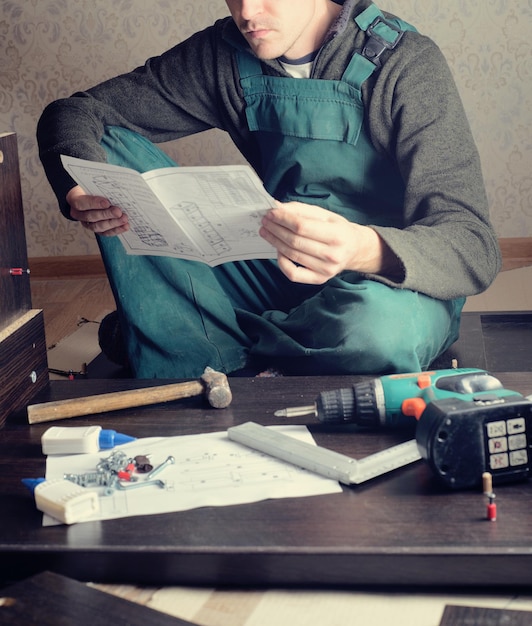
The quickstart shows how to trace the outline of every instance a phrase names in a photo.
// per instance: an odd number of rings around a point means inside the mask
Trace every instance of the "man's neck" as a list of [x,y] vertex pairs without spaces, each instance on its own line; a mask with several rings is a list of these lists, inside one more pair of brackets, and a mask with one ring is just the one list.
[[309,35],[304,47],[301,47],[296,53],[298,58],[315,53],[323,44],[332,26],[337,19],[342,10],[342,6],[330,0],[320,4],[316,15],[314,32]]

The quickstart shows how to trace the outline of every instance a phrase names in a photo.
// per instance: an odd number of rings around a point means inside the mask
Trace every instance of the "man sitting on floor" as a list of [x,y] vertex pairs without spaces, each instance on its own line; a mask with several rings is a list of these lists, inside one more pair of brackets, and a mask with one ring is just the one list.
[[[47,106],[37,128],[41,158],[64,215],[96,233],[116,301],[129,363],[136,377],[197,377],[207,365],[229,373],[275,367],[288,374],[360,374],[424,370],[457,338],[463,299],[488,287],[501,267],[497,241],[491,225],[478,154],[452,77],[438,46],[400,19],[382,12],[368,0],[227,0],[230,15],[133,71]],[[275,202],[263,220],[260,234],[278,250],[277,260],[226,263],[213,269],[200,263],[162,257],[127,256],[117,236],[128,228],[127,214],[104,198],[87,196],[61,167],[60,154],[124,165],[143,171],[173,164],[154,144],[175,139],[211,128],[224,129],[259,175]]]

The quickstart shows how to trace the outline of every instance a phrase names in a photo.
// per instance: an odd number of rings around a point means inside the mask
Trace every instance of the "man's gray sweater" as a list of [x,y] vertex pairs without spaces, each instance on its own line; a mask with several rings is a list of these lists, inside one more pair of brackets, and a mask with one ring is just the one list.
[[[500,269],[500,255],[496,237],[491,225],[479,158],[459,95],[446,62],[439,48],[427,37],[411,31],[405,33],[396,49],[385,54],[383,67],[364,84],[363,95],[366,111],[365,123],[373,144],[382,155],[396,163],[405,183],[404,228],[374,227],[404,265],[404,276],[397,282],[378,276],[369,277],[395,287],[412,289],[440,299],[449,299],[478,293],[488,287]],[[248,48],[230,17],[219,21],[158,57],[150,59],[140,68],[47,106],[37,127],[41,159],[64,214],[70,216],[64,196],[75,183],[61,167],[60,155],[65,154],[96,161],[104,161],[106,157],[99,143],[106,125],[124,126],[140,133],[156,143],[172,140],[214,127],[226,131],[247,160],[261,176],[260,154],[252,133],[248,130],[235,55],[235,47]],[[369,0],[346,0],[340,17],[330,32],[313,65],[312,78],[339,80],[356,49],[362,49],[365,35],[352,19],[370,4]],[[287,76],[279,61],[263,61],[264,73]]]

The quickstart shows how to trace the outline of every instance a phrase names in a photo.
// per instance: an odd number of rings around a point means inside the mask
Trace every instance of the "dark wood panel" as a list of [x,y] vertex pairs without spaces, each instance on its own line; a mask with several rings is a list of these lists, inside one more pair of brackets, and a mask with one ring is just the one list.
[[16,138],[16,134],[0,134],[0,427],[11,410],[22,408],[29,399],[47,384],[48,378],[44,328],[42,312],[32,310],[29,273],[27,273],[28,265]]
[[[498,517],[496,523],[485,520],[486,500],[478,491],[450,493],[437,485],[427,465],[421,462],[334,495],[266,501],[248,505],[204,508],[177,513],[128,518],[64,527],[41,527],[41,518],[20,479],[44,474],[44,463],[39,438],[50,423],[28,427],[24,411],[10,418],[0,433],[0,560],[5,566],[2,574],[19,578],[46,569],[84,580],[146,584],[271,585],[340,586],[391,585],[453,586],[458,585],[516,586],[532,584],[532,527],[530,523],[532,493],[529,481],[497,487]],[[267,425],[284,422],[272,415],[278,408],[310,403],[320,391],[348,385],[358,379],[351,377],[287,377],[273,378],[231,379],[234,401],[226,410],[211,409],[199,398],[63,421],[62,425],[100,424],[138,437],[180,435],[224,430],[231,426],[251,420]],[[309,424],[318,443],[358,459],[413,437],[411,429],[362,433],[352,426],[334,427],[313,423],[309,418],[296,418],[291,423]],[[53,381],[38,401],[55,400],[169,382],[122,380]],[[532,392],[530,374],[511,373],[498,375],[506,387],[525,393]]]
[[16,320],[9,326],[0,331],[0,427],[11,412],[26,406],[34,396],[48,384],[48,370],[43,317],[42,311],[32,310],[18,316]]
[[482,607],[458,606],[450,605],[445,607],[444,613],[439,626],[532,626],[532,612],[520,610],[498,609]]
[[49,572],[45,572],[1,590],[2,600],[0,604],[0,623],[4,626],[38,625],[47,626],[97,626],[106,624],[116,626],[195,626],[191,623],[162,613],[100,591],[66,577]]
[[[31,308],[31,299],[29,275],[25,271],[28,267],[26,243],[19,172],[18,153],[15,133],[0,135],[0,329],[4,328],[14,320],[20,312],[26,311]],[[11,268],[19,268],[23,270],[22,275],[13,275],[9,272]]]
[[532,372],[532,312],[508,312],[480,313],[466,312],[462,314],[459,339],[442,355],[432,364],[432,369],[441,369],[451,367],[454,358],[460,367],[471,367],[495,371]]

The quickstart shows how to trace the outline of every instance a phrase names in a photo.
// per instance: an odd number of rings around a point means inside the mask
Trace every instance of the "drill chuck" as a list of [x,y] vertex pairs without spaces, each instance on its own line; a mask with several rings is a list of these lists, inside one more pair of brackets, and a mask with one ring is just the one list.
[[382,413],[383,399],[382,388],[379,379],[358,383],[350,387],[321,392],[316,401],[316,414],[319,420],[325,423],[354,423],[360,426],[372,428],[380,426],[383,418]]

